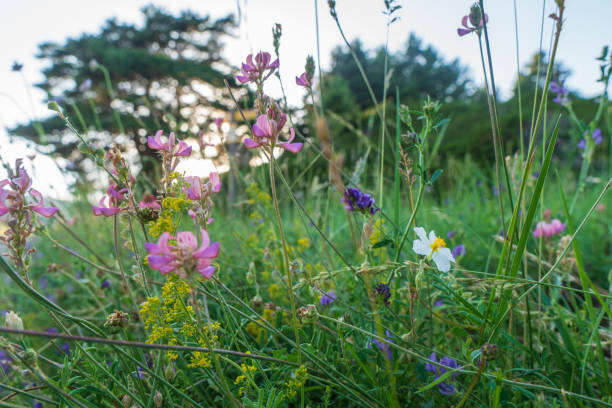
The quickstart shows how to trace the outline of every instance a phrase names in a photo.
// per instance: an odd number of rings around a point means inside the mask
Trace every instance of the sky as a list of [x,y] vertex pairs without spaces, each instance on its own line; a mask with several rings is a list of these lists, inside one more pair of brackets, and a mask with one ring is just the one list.
[[[291,104],[300,104],[303,90],[295,86],[295,76],[301,74],[307,55],[317,57],[315,3],[318,7],[321,66],[324,70],[329,67],[331,50],[344,43],[324,0],[107,0],[103,1],[63,0],[23,0],[16,2],[3,1],[0,17],[0,146],[0,155],[8,161],[32,152],[27,143],[17,140],[10,144],[4,128],[49,114],[44,101],[45,94],[30,85],[42,80],[41,70],[46,64],[35,58],[38,44],[49,41],[63,43],[68,37],[77,37],[84,32],[96,33],[107,18],[117,17],[119,21],[140,24],[143,20],[140,9],[147,4],[154,4],[174,13],[187,9],[218,18],[241,10],[242,21],[233,38],[226,40],[225,57],[237,67],[251,51],[272,50],[272,26],[281,22],[283,30],[280,52],[281,72]],[[468,13],[472,0],[399,0],[395,3],[403,7],[396,13],[399,18],[389,29],[389,48],[391,52],[402,50],[411,31],[421,37],[425,44],[432,44],[447,61],[457,58],[469,69],[469,75],[479,87],[483,82],[478,46],[475,36],[458,37],[456,31],[462,16]],[[595,60],[604,45],[612,45],[612,0],[568,0],[564,25],[557,57],[571,73],[565,84],[572,90],[588,97],[597,95],[600,91],[598,64]],[[514,1],[518,18],[518,61],[522,67],[539,50],[542,14],[548,15],[554,11],[554,0],[485,0],[485,10],[489,16],[489,29],[495,78],[502,97],[509,97],[517,71],[517,50],[515,36]],[[349,40],[359,38],[369,50],[384,45],[387,34],[383,0],[337,0],[337,12],[343,29]],[[51,159],[38,155],[33,161],[39,176],[34,185],[45,193],[58,198],[65,198],[67,184]],[[549,18],[545,18],[543,48],[548,50],[553,27]],[[10,71],[13,61],[24,63],[23,75]],[[273,96],[279,96],[279,87],[271,86],[269,90]],[[0,168],[0,178],[5,177]]]

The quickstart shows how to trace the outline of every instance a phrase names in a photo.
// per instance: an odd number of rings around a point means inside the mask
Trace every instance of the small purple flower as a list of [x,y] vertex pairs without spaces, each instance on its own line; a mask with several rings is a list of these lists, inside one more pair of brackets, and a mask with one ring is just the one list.
[[[437,384],[440,393],[448,396],[453,395],[456,391],[455,386],[446,381]],[[435,379],[437,379],[442,375],[448,371],[444,368],[431,363],[426,363],[426,370],[430,372],[435,374]],[[439,364],[440,364],[451,369],[458,369],[459,366],[455,360],[449,357],[444,357],[440,358]],[[429,355],[429,360],[435,363],[438,363],[437,357],[435,352],[432,352],[430,356]],[[454,380],[459,373],[457,371],[451,375],[451,380]]]
[[[457,32],[459,36],[464,36],[472,32],[475,32],[480,35],[482,29],[485,23],[488,23],[488,16],[485,12],[484,17],[484,22],[481,16],[480,8],[476,7],[473,7],[469,15],[466,15],[462,18],[461,23],[463,27],[458,28]],[[470,25],[467,25],[469,21]]]
[[137,371],[133,372],[133,374],[134,378],[143,379],[145,378],[144,373],[144,372],[140,366],[137,366]]
[[452,237],[455,235],[455,231],[451,230],[450,229],[447,233],[447,237],[449,240],[453,238]]
[[383,283],[379,283],[374,287],[375,293],[377,298],[383,301],[384,304],[388,305],[390,297],[391,297],[390,288],[389,286]]
[[296,76],[296,83],[297,85],[309,88],[312,86],[312,76],[306,72],[305,72],[300,75],[301,76]]
[[84,92],[90,89],[92,85],[92,80],[88,78],[83,81],[79,87],[79,91],[82,92]]
[[[603,140],[601,129],[597,128],[592,132],[591,137],[595,145],[601,144]],[[587,142],[587,135],[588,131],[584,131],[584,138],[580,140],[577,146],[580,149],[585,149]]]
[[279,66],[279,60],[277,59],[271,62],[271,55],[267,52],[259,52],[254,59],[252,54],[248,55],[245,63],[242,63],[241,71],[241,75],[236,76],[236,79],[242,84],[253,82],[257,83],[265,81]]
[[444,306],[444,302],[441,300],[436,300],[434,304],[434,307],[442,307]]
[[458,244],[460,245],[455,246],[451,253],[454,258],[456,258],[459,256],[464,255],[467,253],[463,244]]
[[337,298],[336,294],[332,289],[325,294],[321,296],[320,300],[321,306],[326,307],[332,304]]
[[5,374],[5,375],[9,373],[11,369],[11,364],[12,360],[8,355],[6,351],[2,349],[0,349],[0,374]]
[[104,289],[110,286],[110,281],[108,279],[104,280],[101,284],[101,289]]
[[[385,354],[386,358],[390,361],[392,361],[393,357],[392,351],[390,346],[388,343],[379,341],[379,340],[375,338],[373,339],[372,340],[372,344],[375,344],[381,352]],[[392,342],[391,339],[391,335],[389,331],[385,329],[386,339],[388,342]],[[371,344],[368,344],[368,348],[371,348]]]
[[550,84],[549,88],[551,92],[556,94],[556,96],[553,100],[553,102],[558,103],[564,106],[568,105],[570,102],[569,96],[569,92],[564,86],[564,81],[553,80]]
[[22,70],[23,66],[23,64],[16,61],[14,61],[12,65],[11,70],[14,72],[20,72]]
[[368,213],[374,215],[379,209],[374,206],[374,200],[370,194],[364,193],[356,188],[348,187],[345,191],[343,196],[342,201],[345,205],[345,209],[349,211],[358,211],[364,213]]

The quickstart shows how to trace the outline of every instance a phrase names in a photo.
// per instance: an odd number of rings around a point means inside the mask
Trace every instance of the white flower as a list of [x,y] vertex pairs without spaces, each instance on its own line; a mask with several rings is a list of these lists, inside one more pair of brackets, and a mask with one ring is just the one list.
[[420,227],[413,228],[419,239],[414,240],[413,245],[413,250],[416,254],[427,256],[428,259],[432,259],[439,271],[446,272],[450,270],[450,263],[455,261],[450,249],[446,247],[445,241],[441,238],[436,236],[434,231],[431,230],[428,237],[424,228]]
[[24,329],[22,320],[21,319],[16,313],[12,311],[8,311],[5,315],[5,326],[8,328],[13,329],[22,330]]

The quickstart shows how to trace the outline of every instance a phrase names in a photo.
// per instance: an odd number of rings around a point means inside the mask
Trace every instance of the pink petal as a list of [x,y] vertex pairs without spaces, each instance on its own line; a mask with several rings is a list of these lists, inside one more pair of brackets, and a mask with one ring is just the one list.
[[461,21],[461,24],[464,26],[462,27],[469,28],[468,24],[469,18],[469,17],[470,16],[467,15],[463,16],[463,17]]
[[247,149],[251,149],[256,148],[260,146],[260,144],[256,143],[256,142],[249,138],[245,138],[244,141],[244,143]]
[[299,152],[303,146],[303,143],[281,143],[280,146],[286,150],[287,150],[295,154],[299,153]]
[[457,32],[459,36],[463,36],[468,34],[474,31],[474,29],[467,29],[459,28],[458,27]]
[[189,231],[184,231],[182,232],[178,232],[176,237],[177,245],[180,248],[187,248],[196,249],[197,247],[197,239],[193,233]]
[[214,258],[218,256],[220,248],[220,244],[219,242],[215,242],[206,248],[203,248],[194,253],[194,257],[201,258]]
[[19,172],[19,177],[16,178],[12,180],[18,187],[18,188],[21,192],[25,192],[31,185],[31,179],[27,173],[24,169],[20,169]]
[[171,262],[173,261],[173,257],[167,256],[149,255],[147,259],[148,259],[149,266],[153,269],[158,270],[165,269],[169,267]]
[[199,268],[198,267],[198,272],[204,277],[208,279],[212,278],[213,275],[215,271],[215,267],[213,266],[205,266],[207,267]]
[[219,193],[221,189],[222,185],[218,173],[212,171],[209,175],[209,180],[212,186],[212,192],[217,193]]

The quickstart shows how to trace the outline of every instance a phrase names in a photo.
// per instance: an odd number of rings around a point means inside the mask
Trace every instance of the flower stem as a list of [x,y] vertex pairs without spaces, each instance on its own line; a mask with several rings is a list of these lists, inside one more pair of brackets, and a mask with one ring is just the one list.
[[269,152],[269,161],[270,165],[269,169],[271,189],[275,212],[277,222],[281,239],[283,257],[284,267],[286,275],[292,316],[292,323],[294,331],[297,352],[298,362],[300,365],[302,361],[297,318],[291,272],[289,266],[287,247],[279,209],[275,185],[275,176],[273,148],[271,148]]

